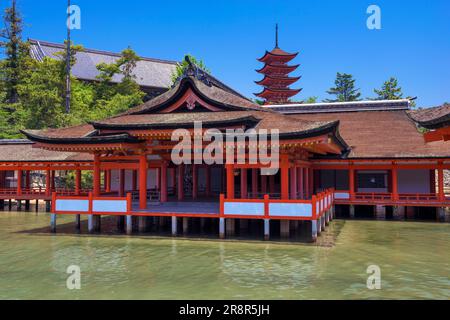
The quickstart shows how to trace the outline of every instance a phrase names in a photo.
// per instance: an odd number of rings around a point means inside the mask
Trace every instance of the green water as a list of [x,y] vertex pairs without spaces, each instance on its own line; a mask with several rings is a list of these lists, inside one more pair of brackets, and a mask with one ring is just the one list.
[[[427,298],[434,299],[450,299],[450,224],[399,222],[357,221],[335,221],[317,245],[277,243],[204,240],[116,236],[111,235],[91,236],[67,233],[55,235],[48,234],[49,215],[43,214],[1,212],[0,217],[0,299],[222,299],[364,299],[368,298],[407,299]],[[368,290],[366,286],[366,268],[374,263],[381,268],[382,290]],[[66,285],[66,268],[71,265],[79,265],[81,269],[81,290],[67,290]],[[74,221],[72,216],[58,219],[58,224]]]

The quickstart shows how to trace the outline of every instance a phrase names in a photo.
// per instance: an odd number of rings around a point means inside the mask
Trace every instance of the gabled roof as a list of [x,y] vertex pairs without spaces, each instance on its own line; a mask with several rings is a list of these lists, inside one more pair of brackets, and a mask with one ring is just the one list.
[[188,89],[192,89],[194,93],[207,102],[224,110],[263,110],[260,106],[248,99],[241,96],[225,90],[208,81],[202,81],[191,75],[183,78],[172,88],[168,91],[141,105],[127,111],[126,114],[134,114],[155,113],[169,106],[180,98]]
[[447,103],[441,106],[429,108],[418,110],[413,110],[408,113],[412,120],[416,122],[421,126],[428,129],[438,129],[444,127],[450,126],[450,104]]

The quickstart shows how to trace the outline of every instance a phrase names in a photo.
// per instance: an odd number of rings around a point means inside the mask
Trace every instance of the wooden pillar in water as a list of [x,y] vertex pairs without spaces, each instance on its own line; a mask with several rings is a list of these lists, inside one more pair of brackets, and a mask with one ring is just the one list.
[[133,231],[133,216],[129,215],[127,215],[126,218],[126,233],[127,235],[131,235]]
[[171,219],[171,226],[172,236],[177,236],[178,225],[177,224],[177,218],[176,216],[172,216]]
[[77,231],[81,230],[81,216],[82,215],[78,214],[76,215],[75,216],[75,226],[76,230],[79,230]]
[[220,239],[224,239],[225,237],[225,219],[223,218],[219,218],[219,235]]
[[56,233],[56,221],[57,215],[55,214],[51,214],[50,218],[51,218],[50,226],[51,230],[52,233]]
[[318,233],[318,229],[317,220],[311,220],[311,226],[312,240],[314,243],[317,239]]
[[268,219],[264,219],[264,240],[269,240],[270,238],[270,220]]

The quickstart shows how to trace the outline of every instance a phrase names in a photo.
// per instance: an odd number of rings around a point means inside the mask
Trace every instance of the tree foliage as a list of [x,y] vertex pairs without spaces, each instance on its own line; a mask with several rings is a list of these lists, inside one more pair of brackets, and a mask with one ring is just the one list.
[[360,100],[361,92],[360,94],[360,89],[355,88],[355,80],[352,75],[344,73],[339,73],[338,71],[335,82],[335,87],[330,88],[327,92],[329,95],[333,95],[337,98],[333,99],[326,99],[325,102],[337,102],[356,101]]
[[[178,63],[174,72],[171,77],[172,81],[172,84],[176,82],[180,76],[182,76],[186,69],[188,68],[189,64],[185,58],[181,63]],[[204,60],[200,60],[189,54],[188,54],[184,57],[188,57],[191,62],[192,63],[205,72],[209,74],[211,73],[209,69],[208,69],[203,61]]]
[[398,81],[396,78],[392,77],[389,80],[385,81],[380,89],[374,89],[375,94],[377,95],[376,100],[395,100],[402,99],[403,97],[402,88],[398,86]]

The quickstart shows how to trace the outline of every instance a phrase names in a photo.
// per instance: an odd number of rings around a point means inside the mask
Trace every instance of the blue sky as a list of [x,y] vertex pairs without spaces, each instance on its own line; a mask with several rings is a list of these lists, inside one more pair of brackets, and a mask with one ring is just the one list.
[[[82,29],[73,32],[73,40],[89,48],[118,51],[130,46],[142,56],[174,60],[180,60],[186,52],[203,59],[215,76],[249,97],[261,90],[254,82],[262,77],[254,71],[262,66],[256,59],[274,47],[274,26],[277,21],[280,26],[280,47],[287,51],[300,51],[299,55],[294,62],[302,64],[296,73],[303,78],[295,86],[304,89],[295,99],[317,96],[321,99],[327,98],[326,90],[332,86],[337,71],[353,74],[364,97],[373,96],[373,88],[378,87],[391,76],[397,76],[405,94],[418,97],[418,105],[425,107],[437,105],[450,100],[450,13],[450,0],[387,1],[375,0],[268,1],[263,0],[191,1],[130,0],[126,1],[86,0],[72,0],[73,4],[79,5],[82,12]],[[61,42],[65,39],[66,0],[17,0],[26,22],[25,37],[57,42]],[[366,27],[367,7],[372,4],[379,5],[382,13],[382,30],[370,30]],[[0,7],[2,12],[10,0],[1,0]]]

